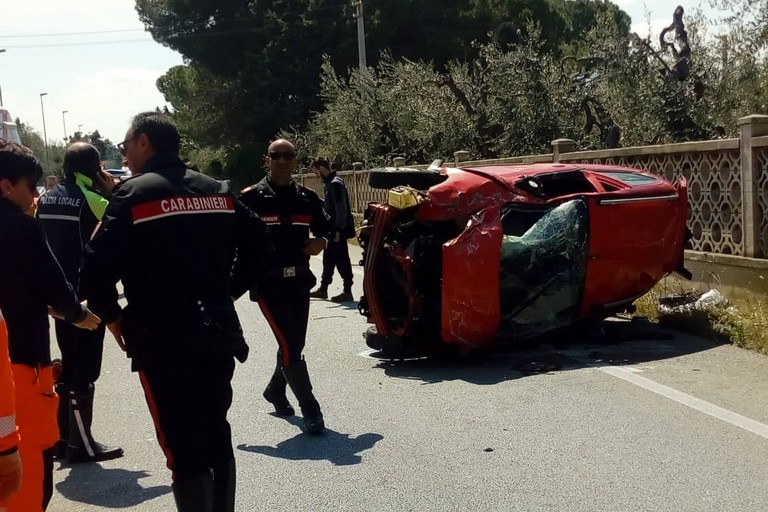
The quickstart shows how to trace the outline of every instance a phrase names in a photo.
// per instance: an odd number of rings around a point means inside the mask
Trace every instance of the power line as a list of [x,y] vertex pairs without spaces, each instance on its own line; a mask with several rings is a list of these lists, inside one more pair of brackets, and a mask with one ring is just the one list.
[[40,44],[18,45],[3,45],[4,48],[11,49],[27,49],[38,48],[61,47],[91,46],[132,43],[147,42],[157,42],[152,39],[134,39],[130,40],[97,41],[86,42],[66,43],[52,43]]
[[[152,39],[130,39],[116,40],[86,41],[63,43],[41,43],[17,45],[0,45],[1,46],[8,49],[26,49],[60,47],[94,46],[105,45],[138,43],[143,42],[155,42],[159,44],[176,39],[189,39],[206,38],[258,31],[257,26],[237,29],[211,30],[207,32],[197,33],[157,34],[162,39],[159,41]],[[345,4],[339,5],[329,6],[308,11],[299,11],[292,13],[279,13],[279,15],[326,11],[348,6]],[[246,20],[266,20],[270,16],[261,16],[257,17],[240,18],[230,21],[235,22],[240,22]],[[113,33],[112,31],[99,31],[92,34],[104,34]],[[82,33],[67,33],[71,35],[85,35],[89,33],[84,32]],[[124,30],[117,30],[116,32],[120,32]]]
[[[48,37],[66,37],[88,35],[98,35],[131,32],[146,32],[147,30],[138,28],[132,29],[115,29],[96,31],[66,32],[54,33],[22,34],[16,34],[0,36],[1,39],[20,38]],[[298,15],[325,11],[347,7],[351,7],[349,3],[344,3],[309,9],[293,11],[274,12],[269,15],[259,15],[239,17],[227,20],[222,20],[221,23],[240,23],[246,21],[266,20],[273,16]],[[164,37],[185,37],[192,36],[187,34],[173,35],[171,34]],[[219,32],[212,32],[210,35],[235,33],[228,31],[221,31]],[[27,46],[4,46],[8,48],[24,48]],[[199,27],[192,26],[187,30],[195,30],[203,27]],[[241,29],[240,31],[246,31],[251,29]]]
[[45,37],[61,37],[72,36],[89,35],[106,34],[128,32],[144,31],[144,29],[113,29],[109,30],[80,32],[45,33],[33,34],[21,34],[3,35],[2,38],[22,38]]

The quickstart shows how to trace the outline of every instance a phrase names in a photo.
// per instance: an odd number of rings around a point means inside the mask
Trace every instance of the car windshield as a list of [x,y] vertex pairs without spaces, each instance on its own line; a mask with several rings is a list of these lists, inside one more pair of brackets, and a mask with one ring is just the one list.
[[[516,337],[540,333],[568,324],[577,311],[585,277],[588,248],[587,239],[587,207],[585,202],[579,199],[566,202],[545,213],[522,235],[504,234],[501,249],[500,294],[501,318],[501,335],[512,335]],[[505,226],[514,225],[508,218],[523,215],[510,204],[501,214]]]

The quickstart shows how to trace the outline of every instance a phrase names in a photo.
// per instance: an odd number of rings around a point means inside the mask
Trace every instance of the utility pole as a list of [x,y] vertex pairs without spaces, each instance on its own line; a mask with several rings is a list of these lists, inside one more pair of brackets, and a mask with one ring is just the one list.
[[62,111],[62,116],[64,131],[64,139],[65,145],[68,141],[66,125],[65,114],[69,112],[67,110],[63,110],[65,111]]
[[46,166],[48,167],[48,171],[50,172],[49,157],[48,153],[47,136],[44,111],[43,97],[47,95],[47,93],[40,93],[40,97],[42,117],[43,122],[44,136],[44,141]]
[[363,10],[362,0],[361,0],[354,4],[356,8],[356,12],[355,17],[357,21],[358,44],[359,62],[359,69],[365,69],[367,65],[366,62],[365,34]]

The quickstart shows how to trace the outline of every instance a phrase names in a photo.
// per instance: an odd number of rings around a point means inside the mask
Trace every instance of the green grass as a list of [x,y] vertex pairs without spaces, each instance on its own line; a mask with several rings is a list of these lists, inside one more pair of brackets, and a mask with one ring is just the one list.
[[672,295],[697,297],[700,293],[685,287],[679,282],[672,280],[665,280],[658,284],[647,294],[636,301],[637,310],[634,316],[641,316],[665,326],[714,340],[733,344],[746,349],[768,354],[768,299],[761,297],[755,297],[733,301],[704,310],[697,310],[669,315],[661,315],[658,299]]

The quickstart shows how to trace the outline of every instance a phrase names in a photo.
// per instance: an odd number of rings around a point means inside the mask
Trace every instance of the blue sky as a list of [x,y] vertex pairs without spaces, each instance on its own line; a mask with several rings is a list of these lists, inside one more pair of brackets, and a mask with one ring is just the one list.
[[[39,93],[49,93],[43,99],[48,140],[63,140],[65,121],[68,134],[72,134],[81,125],[85,133],[96,129],[116,143],[122,140],[131,116],[137,112],[165,105],[164,99],[155,86],[156,81],[168,68],[182,63],[182,56],[154,42],[138,19],[133,0],[82,0],[75,2],[60,0],[5,0],[14,7],[4,9],[0,21],[0,47],[8,50],[0,55],[0,84],[4,106],[15,116],[42,132],[43,124]],[[643,37],[648,33],[647,10],[654,33],[671,22],[672,12],[677,4],[664,0],[613,0],[632,17],[634,30]],[[705,3],[681,3],[688,10],[700,7],[710,16],[717,14]]]

